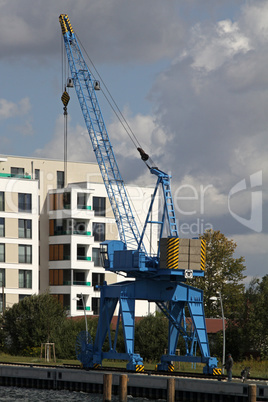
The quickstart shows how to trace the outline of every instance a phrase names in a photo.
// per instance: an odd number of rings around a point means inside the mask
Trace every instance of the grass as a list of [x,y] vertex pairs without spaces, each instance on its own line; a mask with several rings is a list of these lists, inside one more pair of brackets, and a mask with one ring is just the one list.
[[[268,360],[261,361],[252,359],[248,359],[241,362],[234,362],[233,373],[234,376],[240,376],[241,372],[244,367],[250,367],[250,373],[251,377],[256,377],[268,379]],[[12,356],[4,353],[0,353],[0,361],[8,363],[23,363],[59,365],[66,364],[75,364],[80,365],[80,362],[77,360],[72,360],[56,359],[56,364],[52,359],[49,363],[44,360],[44,358],[34,357],[16,356]],[[204,365],[200,363],[195,364],[189,363],[180,362],[175,362],[175,371],[186,372],[193,372],[202,373]],[[113,361],[103,360],[103,367],[111,367],[126,368],[126,361]],[[145,362],[145,369],[148,370],[154,371],[156,366],[157,362]],[[219,362],[219,368],[221,365]]]
[[79,365],[81,363],[80,362],[76,360],[72,360],[56,359],[56,363],[55,363],[52,358],[49,363],[44,360],[46,359],[37,357],[29,356],[13,356],[8,354],[2,353],[0,353],[0,360],[1,362],[10,363],[24,363],[35,364],[54,365],[71,364],[75,364]]

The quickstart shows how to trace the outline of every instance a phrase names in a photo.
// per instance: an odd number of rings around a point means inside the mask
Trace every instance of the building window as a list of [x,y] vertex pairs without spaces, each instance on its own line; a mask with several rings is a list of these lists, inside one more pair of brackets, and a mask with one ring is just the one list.
[[32,221],[27,219],[19,219],[18,222],[19,238],[32,238]]
[[73,234],[80,234],[82,235],[87,234],[86,228],[86,224],[85,221],[73,221]]
[[76,309],[79,310],[83,310],[84,308],[83,304],[83,300],[82,297],[84,297],[83,294],[81,298],[81,295],[77,295],[77,304]]
[[5,287],[5,269],[0,269],[0,287]]
[[63,222],[65,222],[61,219],[56,219],[54,220],[49,220],[49,234],[50,236],[59,235],[67,234],[65,230],[64,229]]
[[0,262],[5,262],[5,244],[0,244]]
[[70,295],[68,294],[51,294],[62,306],[65,310],[70,310]]
[[70,260],[70,244],[56,244],[54,245],[49,245],[49,259],[50,261],[65,260]]
[[29,297],[29,295],[19,295],[19,302],[23,300],[25,297]]
[[85,272],[81,272],[74,270],[74,274],[73,283],[75,285],[84,285],[86,284],[85,277]]
[[64,187],[64,172],[62,171],[57,171],[57,189],[65,188]]
[[24,168],[12,167],[11,168],[11,174],[12,176],[16,176],[23,177],[24,175]]
[[0,218],[0,237],[5,237],[5,218]]
[[105,240],[105,223],[101,223],[93,222],[93,231],[94,241],[99,242],[101,242]]
[[32,262],[32,246],[30,245],[19,245],[19,263],[24,263],[31,264]]
[[4,211],[5,209],[5,194],[4,192],[0,192],[0,211]]
[[34,173],[35,175],[35,180],[38,180],[38,187],[40,190],[40,169],[35,169]]
[[31,194],[19,193],[18,196],[18,202],[19,212],[31,212],[32,210],[32,196]]
[[64,209],[70,209],[71,207],[71,193],[69,192],[65,192],[63,195],[63,205]]
[[102,273],[92,273],[92,285],[94,288],[94,290],[101,290],[96,287],[98,286],[102,286],[104,281],[105,275]]
[[106,204],[106,198],[104,197],[93,197],[93,209],[95,213],[95,216],[105,216]]
[[71,196],[70,192],[66,192],[64,193],[60,193],[50,194],[49,197],[49,205],[50,203],[49,209],[52,210],[66,209],[70,209],[71,205]]
[[93,296],[92,301],[92,310],[94,315],[99,315],[100,309],[100,298],[94,298]]
[[31,289],[32,287],[32,271],[28,270],[19,270],[19,288],[26,288]]
[[62,286],[64,283],[64,270],[62,269],[57,269],[53,270],[49,270],[49,285],[52,286]]
[[94,262],[94,266],[101,266],[100,253],[100,249],[98,248],[92,248],[92,261]]
[[77,248],[77,260],[85,260],[86,258],[86,246],[82,245],[79,245],[78,243]]
[[80,209],[86,209],[87,201],[87,194],[85,193],[78,193],[77,196],[77,208]]

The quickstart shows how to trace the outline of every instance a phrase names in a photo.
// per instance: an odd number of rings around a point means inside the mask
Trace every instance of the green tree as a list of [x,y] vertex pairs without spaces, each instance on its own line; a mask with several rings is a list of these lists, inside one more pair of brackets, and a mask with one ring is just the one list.
[[248,356],[252,355],[255,357],[268,358],[268,327],[267,316],[268,294],[268,274],[261,279],[254,278],[250,283],[245,293],[245,299],[244,308],[241,314],[240,319],[238,322],[238,327],[242,328],[243,335],[244,355]]
[[159,361],[162,354],[164,354],[164,350],[167,348],[168,340],[168,321],[162,314],[157,314],[156,316],[150,315],[141,319],[136,325],[135,336],[135,348],[136,352],[140,354],[146,361]]
[[244,257],[235,258],[234,255],[237,245],[232,239],[229,239],[219,231],[208,230],[200,237],[206,240],[206,264],[204,277],[197,278],[190,283],[204,291],[204,304],[206,317],[212,317],[221,316],[221,310],[220,303],[215,303],[210,298],[216,296],[216,292],[220,292],[222,297],[225,318],[235,318],[239,312],[243,302],[244,286],[242,282],[245,277],[243,273],[245,270]]
[[41,343],[50,342],[56,342],[58,328],[62,326],[64,321],[66,318],[66,314],[60,303],[57,302],[54,297],[46,293],[39,295],[34,295],[29,297],[25,297],[22,301],[14,305],[3,313],[2,322],[4,346],[7,351],[12,354],[25,354],[25,351],[35,347],[40,347]]

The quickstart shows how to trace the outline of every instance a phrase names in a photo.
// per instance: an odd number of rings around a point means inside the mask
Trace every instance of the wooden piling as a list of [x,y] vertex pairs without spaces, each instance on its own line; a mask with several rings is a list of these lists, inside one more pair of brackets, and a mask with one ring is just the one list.
[[174,378],[170,378],[168,379],[167,388],[167,402],[175,402],[175,380]]
[[103,402],[111,402],[112,400],[112,374],[104,374],[103,379]]
[[248,386],[248,401],[251,402],[256,402],[256,397],[257,389],[255,384],[253,384]]
[[120,376],[119,385],[119,402],[127,402],[127,390],[128,376],[126,375],[122,375]]

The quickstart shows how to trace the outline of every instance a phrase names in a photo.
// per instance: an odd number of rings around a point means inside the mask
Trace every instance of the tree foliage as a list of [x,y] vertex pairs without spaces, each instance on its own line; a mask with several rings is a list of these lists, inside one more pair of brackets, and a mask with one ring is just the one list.
[[239,317],[232,322],[229,322],[227,330],[228,339],[233,340],[239,339],[237,350],[234,350],[234,354],[239,352],[238,359],[245,356],[248,357],[252,356],[264,359],[268,359],[268,325],[267,316],[268,294],[268,274],[261,279],[254,278],[250,283],[244,294],[244,299],[243,308],[241,308]]
[[22,354],[30,348],[40,347],[41,343],[50,342],[55,342],[58,330],[62,326],[66,316],[65,312],[60,304],[50,295],[46,293],[41,295],[35,295],[25,298],[20,302],[14,305],[3,313],[2,320],[2,325],[3,331],[2,336],[5,346],[9,353],[14,354]]
[[148,361],[152,361],[159,360],[164,351],[167,347],[168,339],[168,320],[161,314],[157,314],[156,316],[150,315],[142,319],[136,324],[135,339],[135,344],[136,352],[140,354],[144,359]]
[[244,285],[242,282],[245,277],[243,273],[245,270],[244,257],[235,258],[234,255],[237,245],[233,240],[229,239],[219,231],[208,230],[200,237],[206,240],[206,264],[204,277],[197,278],[190,283],[204,291],[204,304],[206,317],[212,317],[221,316],[221,310],[220,303],[213,302],[210,298],[216,296],[217,292],[221,293],[224,309],[224,315],[228,318],[234,318],[243,302]]

